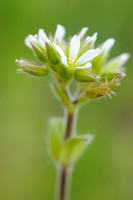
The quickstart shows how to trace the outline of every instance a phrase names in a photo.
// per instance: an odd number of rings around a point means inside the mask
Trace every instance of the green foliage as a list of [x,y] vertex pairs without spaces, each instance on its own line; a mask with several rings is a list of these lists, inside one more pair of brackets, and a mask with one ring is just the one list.
[[88,141],[83,137],[75,137],[68,139],[61,147],[59,153],[59,160],[58,160],[61,164],[66,166],[73,163],[74,162],[78,160],[84,151],[86,147]]
[[64,123],[62,119],[52,119],[50,125],[50,147],[51,153],[54,159],[61,164],[66,166],[73,163],[74,162],[79,158],[84,151],[88,143],[89,144],[91,142],[93,137],[90,135],[85,136],[81,137],[74,137],[64,141]]
[[52,155],[55,160],[58,160],[59,153],[61,145],[62,145],[64,134],[64,123],[62,119],[60,119],[54,118],[56,119],[52,119],[50,125],[50,147]]

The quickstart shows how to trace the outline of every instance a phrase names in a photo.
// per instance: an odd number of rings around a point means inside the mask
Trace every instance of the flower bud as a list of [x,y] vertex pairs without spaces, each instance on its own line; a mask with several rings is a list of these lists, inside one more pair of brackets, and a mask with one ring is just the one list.
[[113,78],[110,82],[106,82],[102,84],[97,84],[89,86],[89,88],[88,88],[86,93],[87,97],[91,99],[95,99],[106,95],[109,95],[115,87],[119,85],[118,80],[114,78],[114,80]]
[[38,42],[36,38],[36,36],[29,35],[27,39],[26,37],[26,44],[27,42],[30,46],[31,44],[32,49],[34,50],[35,54],[40,60],[40,61],[45,62],[47,61],[47,56],[46,51]]
[[40,77],[48,75],[49,71],[48,67],[46,66],[48,65],[44,65],[39,63],[31,62],[23,60],[16,60],[15,62],[20,66],[20,70],[27,73],[31,75],[39,76]]
[[46,42],[46,47],[47,55],[49,60],[52,64],[57,65],[60,63],[61,58],[59,54],[55,48],[51,43]]
[[75,72],[74,76],[75,74],[75,80],[81,82],[96,82],[99,78],[96,74],[92,73],[87,70],[83,69],[76,69]]

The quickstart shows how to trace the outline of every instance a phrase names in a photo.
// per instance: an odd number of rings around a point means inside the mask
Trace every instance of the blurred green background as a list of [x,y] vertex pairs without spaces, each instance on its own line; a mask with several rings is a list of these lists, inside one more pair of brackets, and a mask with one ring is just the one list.
[[0,0],[0,200],[54,200],[56,171],[52,161],[49,157],[47,148],[48,142],[48,121],[51,116],[63,116],[63,111],[59,103],[53,95],[49,83],[52,78],[48,77],[43,79],[33,78],[16,73],[17,68],[14,62],[16,58],[24,58],[35,59],[32,53],[24,44],[24,38],[30,33],[35,34],[39,28],[44,28],[47,34],[50,30],[53,34],[58,23],[65,26],[67,30],[66,38],[77,32],[84,26],[90,26],[89,35],[96,31],[99,33],[97,43],[98,44],[110,37],[116,38],[116,43],[112,52],[112,57],[124,52],[129,52],[131,57],[127,65],[127,77],[122,80],[122,85],[115,90],[117,94],[112,99],[107,98],[97,101],[93,101],[82,108],[79,113],[78,124],[77,131],[81,134],[90,132],[97,134],[94,142],[76,165],[73,173],[71,197],[71,200],[133,200],[133,57],[133,0],[47,0],[49,1],[42,0]]

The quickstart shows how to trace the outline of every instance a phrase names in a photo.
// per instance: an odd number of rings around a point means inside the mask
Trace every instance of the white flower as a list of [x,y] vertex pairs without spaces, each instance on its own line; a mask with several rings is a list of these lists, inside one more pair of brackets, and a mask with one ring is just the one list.
[[60,54],[62,63],[66,66],[69,67],[87,68],[90,68],[92,66],[90,62],[92,60],[100,53],[100,49],[99,48],[90,50],[87,51],[78,58],[78,56],[80,49],[80,37],[76,35],[74,35],[71,40],[70,42],[69,55],[68,59],[63,51],[58,45],[54,44],[55,47],[59,54]]
[[[34,35],[28,35],[30,36],[26,37],[25,42],[26,46],[27,46],[32,49],[32,45],[33,43],[37,45],[39,44],[40,45],[45,49],[45,44],[47,43],[51,44],[51,42],[43,29],[39,29],[38,34],[33,36]],[[60,25],[57,25],[57,27],[54,37],[54,42],[61,42],[63,39],[65,35],[65,31],[66,32],[64,27]]]

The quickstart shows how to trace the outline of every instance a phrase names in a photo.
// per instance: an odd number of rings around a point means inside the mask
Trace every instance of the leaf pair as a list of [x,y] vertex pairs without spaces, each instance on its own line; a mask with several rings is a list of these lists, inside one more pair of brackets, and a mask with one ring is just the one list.
[[64,140],[64,127],[65,129],[64,123],[62,119],[53,119],[52,121],[51,119],[50,136],[50,145],[51,153],[54,159],[58,162],[65,166],[69,165],[77,161],[84,151],[88,144],[90,144],[93,138],[93,136],[92,135],[88,135],[81,137],[73,137],[65,141]]

